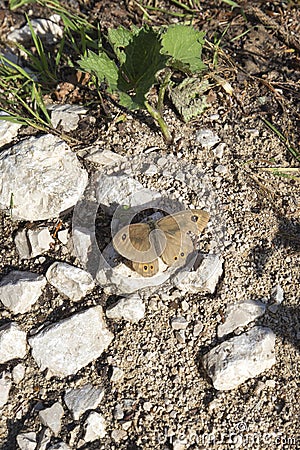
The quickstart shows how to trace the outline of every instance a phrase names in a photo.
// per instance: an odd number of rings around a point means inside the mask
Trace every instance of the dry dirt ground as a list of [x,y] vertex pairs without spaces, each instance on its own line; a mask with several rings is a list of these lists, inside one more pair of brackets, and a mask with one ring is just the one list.
[[[299,418],[299,343],[300,339],[299,314],[299,271],[300,228],[299,161],[289,152],[289,147],[299,148],[299,134],[300,16],[297,2],[243,2],[242,9],[233,9],[224,2],[198,2],[198,11],[193,14],[193,25],[198,29],[205,29],[208,42],[215,43],[228,26],[220,44],[216,74],[230,82],[233,91],[231,96],[216,84],[211,93],[212,106],[199,119],[184,125],[171,107],[166,107],[166,119],[174,135],[174,143],[167,146],[152,120],[145,114],[128,115],[125,122],[117,123],[113,120],[119,110],[105,100],[106,115],[101,108],[91,111],[97,121],[83,120],[75,137],[90,144],[98,138],[104,147],[125,156],[141,154],[152,145],[160,155],[174,154],[183,161],[192,162],[208,174],[224,211],[228,244],[224,250],[224,275],[213,295],[199,294],[184,296],[178,291],[168,297],[157,294],[147,299],[145,318],[136,324],[108,321],[115,338],[105,354],[72,377],[48,380],[39,371],[30,355],[26,359],[26,376],[19,385],[14,386],[0,419],[2,449],[16,449],[15,437],[20,432],[41,430],[35,407],[40,401],[47,406],[62,399],[66,388],[90,382],[105,385],[105,396],[98,409],[105,417],[107,424],[106,438],[79,447],[80,426],[66,411],[60,438],[68,443],[74,435],[73,449],[172,449],[177,438],[185,442],[185,449],[227,449],[231,448],[256,449],[295,449],[300,447]],[[215,390],[201,367],[201,356],[218,343],[216,328],[222,321],[226,305],[241,299],[269,299],[273,287],[279,283],[284,291],[284,301],[276,314],[268,313],[258,323],[269,326],[276,334],[276,365],[256,378],[248,380],[235,390],[224,392]],[[141,24],[143,20],[143,5],[155,6],[166,11],[148,10],[152,24],[167,24],[183,19],[171,14],[185,12],[173,2],[140,2],[134,1],[70,2],[73,9],[82,11],[93,21],[98,20],[103,29],[119,25]],[[56,293],[49,288],[28,315],[14,317],[3,310],[1,323],[16,319],[26,331],[49,320],[56,321],[88,306],[111,301],[98,288],[81,302],[73,304],[65,299],[63,309]],[[16,230],[27,225],[12,223],[8,216],[1,215],[1,276],[15,269],[44,273],[51,262],[62,259],[74,262],[71,257],[62,254],[59,245],[46,254],[46,262],[42,264],[37,259],[20,263],[13,240]],[[196,131],[209,127],[226,145],[223,156],[217,159],[212,150],[204,150],[196,140]],[[189,322],[185,342],[178,342],[170,326],[170,320],[177,315],[184,316]],[[125,375],[122,384],[113,385],[108,381],[111,364],[123,368]],[[8,13],[5,1],[0,12],[11,24],[21,22],[22,12]],[[117,404],[124,406],[125,416],[121,421],[113,418],[113,410]],[[214,48],[207,43],[203,59],[211,67]],[[286,137],[285,143],[262,120],[267,119]],[[114,429],[127,431],[118,443],[110,436]],[[295,169],[287,175],[268,171],[272,167]],[[193,336],[193,326],[200,321],[204,326],[199,336]],[[45,10],[33,7],[34,14],[45,17]],[[66,228],[71,225],[71,215],[62,219]],[[221,164],[228,170],[221,174],[214,170]],[[82,102],[86,93],[79,90],[77,101]],[[20,420],[14,417],[21,407],[24,413]],[[14,362],[0,368],[13,368]],[[46,224],[54,230],[55,222]]]

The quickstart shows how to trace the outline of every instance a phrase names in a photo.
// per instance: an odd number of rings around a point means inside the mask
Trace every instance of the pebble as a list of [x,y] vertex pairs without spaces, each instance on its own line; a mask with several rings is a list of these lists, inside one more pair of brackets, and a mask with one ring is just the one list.
[[171,326],[173,330],[186,330],[186,329],[188,326],[188,321],[183,317],[175,317],[171,319]]
[[16,438],[18,446],[20,450],[36,450],[37,442],[37,434],[34,432],[29,432],[25,433],[22,433],[18,434]]
[[68,132],[77,129],[79,121],[88,111],[87,109],[79,105],[65,104],[59,105],[52,105],[48,107],[48,111],[50,111],[51,117],[51,122],[54,128],[61,127],[64,131]]
[[61,212],[65,211],[74,206],[83,193],[87,184],[88,176],[86,170],[82,168],[75,154],[66,143],[58,137],[51,134],[45,134],[39,137],[31,137],[23,140],[12,147],[0,153],[0,171],[2,175],[0,181],[0,209],[10,209],[12,220],[25,220],[34,221],[48,219],[59,216]]
[[126,439],[127,437],[127,432],[124,430],[122,430],[116,429],[112,431],[111,436],[111,437],[114,441],[119,442]]
[[124,416],[124,412],[123,408],[121,404],[117,404],[114,408],[113,411],[113,416],[115,420],[122,420]]
[[[35,19],[31,19],[31,25],[33,29],[37,36],[49,44],[53,44],[59,41],[63,36],[63,30],[59,23],[61,19],[58,14],[52,14],[49,19],[39,18]],[[21,28],[13,31],[7,35],[7,40],[14,42],[27,43],[31,41],[32,37],[31,31],[29,25],[27,24]]]
[[257,326],[247,332],[226,341],[214,348],[203,357],[203,364],[214,385],[215,389],[220,390],[230,390],[235,388],[248,379],[253,378],[270,368],[276,363],[275,354],[275,335],[271,329]]
[[196,141],[200,143],[202,147],[209,149],[216,145],[216,144],[220,142],[220,140],[219,136],[209,129],[202,129],[196,132]]
[[11,376],[12,375],[8,372],[2,372],[0,375],[0,408],[2,408],[7,402],[9,397],[9,393],[12,385]]
[[[0,120],[0,147],[4,146],[4,145],[9,143],[18,135],[18,131],[21,126],[21,124],[14,123],[7,120]],[[0,111],[0,115],[8,115],[5,111]]]
[[26,333],[20,329],[19,325],[15,322],[11,322],[0,327],[0,365],[8,361],[18,358],[24,358],[27,352],[26,347]]
[[101,306],[97,306],[88,309],[81,313],[77,313],[70,317],[61,321],[48,326],[29,339],[29,343],[32,348],[32,356],[42,372],[48,368],[47,377],[55,376],[64,377],[75,373],[95,359],[99,358],[102,353],[112,341],[113,335],[106,327]]
[[104,417],[100,414],[96,412],[92,411],[94,412],[91,412],[86,420],[84,425],[85,429],[84,441],[87,442],[91,442],[105,437],[106,433],[106,426]]
[[253,321],[264,314],[266,310],[266,305],[260,301],[249,300],[243,300],[236,303],[227,305],[226,312],[225,322],[219,325],[217,332],[219,338],[230,333],[239,327],[242,327]]
[[68,237],[69,233],[68,230],[64,229],[66,230],[62,230],[58,231],[57,236],[58,240],[64,245],[67,245],[68,241]]
[[139,295],[134,294],[126,298],[123,298],[118,301],[117,304],[106,310],[106,315],[109,319],[122,320],[126,320],[135,323],[139,321],[144,317],[145,313],[145,305]]
[[118,383],[122,381],[124,377],[124,371],[121,369],[115,366],[112,369],[112,374],[110,380],[113,383]]
[[95,282],[91,274],[79,268],[66,263],[60,262],[54,262],[48,269],[46,275],[48,282],[56,288],[58,292],[76,302],[82,299],[89,292],[95,287]]
[[18,384],[19,383],[22,381],[25,375],[25,372],[26,368],[24,364],[20,363],[13,368],[12,372],[12,376],[14,383]]
[[43,290],[46,285],[46,279],[43,275],[39,275],[28,271],[12,271],[0,281],[0,295],[1,301],[4,306],[15,314],[23,314],[31,309],[31,308],[37,301],[41,295]]
[[79,388],[68,389],[65,394],[64,399],[65,403],[67,407],[72,413],[74,420],[79,420],[80,417],[85,411],[97,408],[101,401],[104,395],[104,388],[95,386],[89,383]]
[[64,414],[64,410],[61,404],[62,403],[56,402],[49,408],[47,408],[41,411],[39,411],[39,417],[41,421],[41,423],[50,429],[54,435],[54,436],[58,436],[61,430],[61,424],[62,418]]

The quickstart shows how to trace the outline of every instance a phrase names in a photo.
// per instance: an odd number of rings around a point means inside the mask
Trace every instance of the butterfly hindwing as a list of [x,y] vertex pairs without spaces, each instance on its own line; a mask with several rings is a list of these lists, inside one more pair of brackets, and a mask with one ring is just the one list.
[[151,277],[155,275],[158,271],[159,267],[158,259],[148,263],[144,263],[132,262],[132,266],[133,270],[137,272],[139,274],[145,277]]

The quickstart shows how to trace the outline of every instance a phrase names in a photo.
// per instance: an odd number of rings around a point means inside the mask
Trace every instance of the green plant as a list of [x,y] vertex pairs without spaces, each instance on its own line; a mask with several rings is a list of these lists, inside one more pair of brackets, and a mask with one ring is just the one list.
[[[108,93],[118,96],[119,104],[129,110],[146,109],[160,127],[167,142],[171,142],[171,136],[162,114],[165,93],[174,72],[178,71],[188,76],[202,72],[206,67],[201,58],[201,53],[204,42],[204,33],[200,32],[189,26],[178,24],[162,29],[157,29],[147,26],[140,28],[133,27],[129,30],[122,27],[108,30],[106,46],[102,46],[98,54],[90,50],[80,59],[79,64],[82,70],[92,74],[98,87],[103,87],[104,83]],[[155,105],[151,104],[148,98],[149,92],[154,85],[159,85],[158,100]],[[108,43],[112,51],[108,51]]]

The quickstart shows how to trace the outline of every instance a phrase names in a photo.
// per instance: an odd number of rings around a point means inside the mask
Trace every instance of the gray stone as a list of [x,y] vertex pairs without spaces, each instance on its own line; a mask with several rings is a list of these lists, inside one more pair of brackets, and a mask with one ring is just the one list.
[[230,390],[235,388],[247,380],[257,376],[274,365],[276,361],[275,356],[275,335],[272,330],[266,327],[255,327],[249,331],[224,342],[207,353],[203,358],[203,364],[216,390]]
[[50,233],[48,229],[49,228],[43,227],[45,228],[41,228],[34,230],[30,230],[30,228],[27,232],[27,236],[30,246],[30,257],[32,258],[37,256],[49,250],[51,245],[55,243],[55,242]]
[[188,321],[183,317],[175,317],[171,319],[171,326],[173,330],[186,330],[186,329],[188,326]]
[[4,306],[15,314],[22,314],[30,310],[31,306],[38,300],[42,293],[42,291],[46,285],[46,279],[43,275],[39,275],[31,272],[12,271],[0,281],[0,300]]
[[12,376],[14,383],[18,384],[19,383],[22,381],[25,375],[25,372],[26,368],[24,364],[20,363],[13,368],[12,372]]
[[18,434],[16,438],[19,450],[36,450],[37,442],[37,434],[34,432],[28,432],[26,433],[22,433]]
[[97,408],[103,397],[104,393],[104,387],[96,387],[89,383],[80,388],[68,389],[64,397],[64,400],[68,408],[73,414],[74,420],[78,420],[83,413],[88,410]]
[[213,147],[215,145],[220,142],[220,140],[219,136],[209,129],[203,129],[196,132],[196,141],[200,143],[202,147],[209,149]]
[[[11,142],[18,134],[18,130],[23,125],[16,123],[14,123],[8,120],[1,119],[0,122],[0,147]],[[0,111],[0,116],[6,116],[8,115],[5,111]]]
[[61,262],[54,262],[48,269],[46,275],[48,282],[52,285],[62,294],[74,301],[78,301],[94,288],[95,284],[91,274],[77,267]]
[[[31,24],[36,34],[43,40],[49,44],[55,43],[62,38],[63,34],[63,29],[59,24],[60,20],[60,16],[57,14],[53,14],[47,19],[39,18],[35,19],[31,19]],[[32,38],[31,30],[28,24],[19,29],[13,31],[7,35],[7,40],[14,42],[29,43]]]
[[106,310],[106,316],[111,319],[123,320],[122,319],[132,322],[137,322],[143,318],[145,314],[145,305],[142,300],[138,295],[134,294],[128,297],[120,299],[117,304]]
[[38,137],[31,137],[0,153],[0,171],[2,175],[0,181],[0,209],[11,209],[12,220],[42,220],[57,217],[60,213],[73,207],[83,193],[87,183],[88,177],[86,170],[82,168],[76,156],[64,141],[53,135],[48,134]]
[[185,272],[181,272],[174,280],[175,285],[184,292],[196,293],[200,291],[214,293],[219,280],[223,273],[223,259],[220,255],[208,254],[203,260],[199,267],[195,271]]
[[39,417],[41,421],[41,423],[50,429],[54,435],[54,436],[58,436],[61,430],[61,421],[64,414],[64,411],[62,405],[58,402],[56,402],[50,407],[40,411],[39,413]]
[[230,333],[239,327],[242,327],[253,321],[264,314],[266,310],[266,305],[259,301],[250,300],[246,300],[240,301],[234,304],[227,305],[226,312],[225,322],[218,326],[218,337],[222,337],[225,335]]
[[20,329],[17,323],[11,322],[0,327],[0,365],[8,361],[18,358],[24,358],[26,355],[26,333]]
[[0,375],[0,408],[1,408],[7,403],[12,383],[11,378],[11,376],[9,372],[2,372]]
[[92,148],[91,148],[89,153],[85,156],[85,159],[95,164],[98,164],[103,166],[107,166],[125,161],[124,157],[118,154],[106,149],[100,149],[100,148],[96,146]]
[[86,115],[87,109],[79,105],[63,104],[58,105],[51,105],[48,109],[51,115],[51,122],[54,128],[61,126],[64,131],[68,132],[76,129],[79,121],[82,116]]
[[63,320],[52,325],[48,326],[29,339],[29,343],[32,348],[32,355],[39,367],[41,371],[48,369],[48,377],[54,376],[63,377],[73,374],[101,355],[103,351],[107,348],[113,339],[113,334],[106,327],[101,306],[97,306],[88,309],[83,312],[75,314],[69,318]]
[[85,430],[84,441],[87,442],[91,442],[105,437],[106,433],[105,419],[102,415],[96,412],[91,412],[88,417],[84,424],[86,431]]

